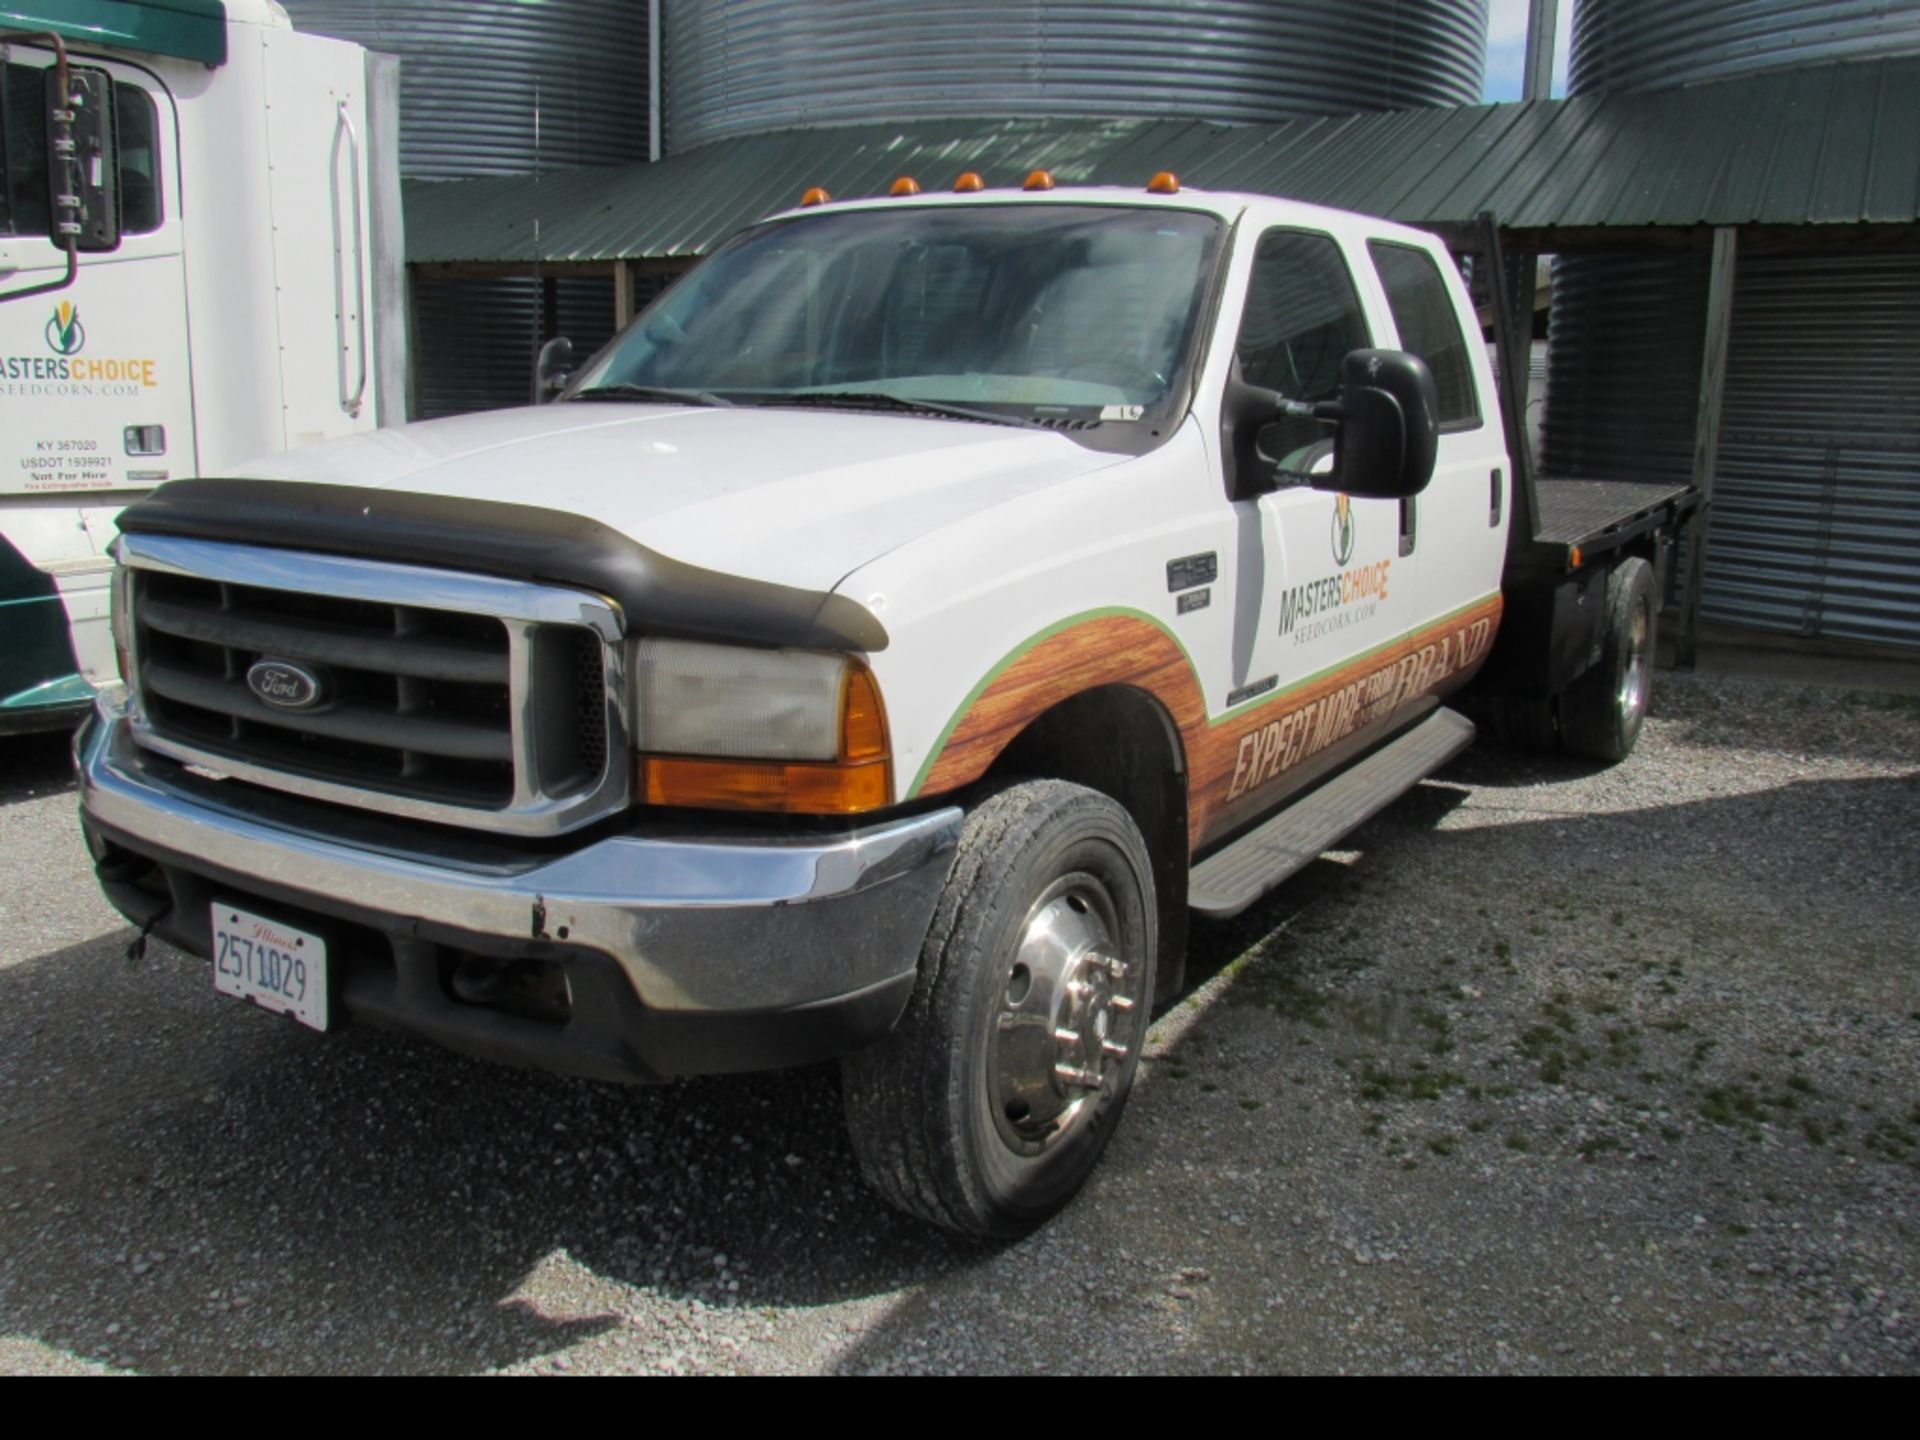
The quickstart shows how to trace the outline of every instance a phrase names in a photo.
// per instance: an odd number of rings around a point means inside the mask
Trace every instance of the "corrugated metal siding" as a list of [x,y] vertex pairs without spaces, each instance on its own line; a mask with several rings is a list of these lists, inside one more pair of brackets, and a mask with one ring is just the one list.
[[517,174],[543,169],[644,160],[648,154],[647,5],[634,0],[293,0],[281,0],[299,30],[345,39],[401,57],[402,171],[412,179]]
[[1920,645],[1920,255],[1907,253],[1824,259],[1755,256],[1739,264],[1714,515],[1702,607],[1708,618],[1799,634]]
[[[401,169],[410,180],[514,176],[540,171],[643,160],[647,157],[647,4],[625,0],[281,0],[299,30],[342,38],[401,58]],[[415,419],[527,403],[541,312],[532,280],[416,280],[413,290]],[[571,278],[558,282],[559,329],[589,351],[607,338],[612,326],[611,281]],[[530,239],[538,203],[523,218]]]
[[1578,0],[1569,82],[1571,92],[1656,88],[1775,69],[1920,51],[1920,4],[1913,0]]
[[1690,482],[1698,404],[1698,373],[1704,342],[1707,259],[1699,254],[1663,253],[1648,255],[1590,255],[1559,258],[1555,264],[1550,323],[1543,469],[1568,478]]
[[[451,279],[416,276],[413,287],[413,318],[416,347],[414,418],[425,419],[530,403],[534,360],[545,337],[539,288],[531,278]],[[606,343],[613,333],[614,301],[611,278],[567,277],[554,280],[556,296],[554,333],[568,336],[582,359]]]
[[[1909,256],[1748,257],[1737,266],[1727,391],[1702,602],[1707,618],[1786,632],[1920,644],[1920,458],[1914,409],[1920,401],[1920,262]],[[1570,84],[1584,94],[1664,88],[1795,67],[1776,81],[1784,92],[1824,88],[1858,112],[1838,125],[1813,126],[1806,108],[1786,103],[1741,133],[1744,167],[1763,166],[1797,180],[1811,217],[1834,195],[1850,195],[1865,218],[1875,218],[1893,185],[1907,205],[1915,191],[1912,117],[1895,111],[1917,98],[1904,58],[1920,54],[1920,0],[1580,0],[1575,16]],[[1568,258],[1556,267],[1547,439],[1548,466],[1602,478],[1690,477],[1706,295],[1704,259],[1655,256]],[[1700,186],[1719,198],[1737,181],[1729,164]],[[1866,177],[1873,155],[1896,156],[1895,168],[1879,181]],[[1882,88],[1889,75],[1905,77],[1893,92]]]
[[1232,122],[1473,103],[1483,91],[1487,0],[1289,0],[1097,0],[706,0],[673,0],[664,11],[663,55],[666,144],[677,151],[723,136],[773,129],[940,116],[1192,116]]
[[1490,208],[1511,228],[1908,223],[1920,218],[1920,187],[1912,148],[1874,138],[1920,134],[1920,58],[1831,65],[1663,92],[1234,126],[1198,120],[938,120],[786,131],[721,140],[644,165],[549,173],[540,180],[506,178],[408,186],[408,257],[415,262],[531,260],[532,217],[541,216],[544,259],[586,260],[697,255],[744,225],[791,205],[813,183],[842,198],[880,193],[903,172],[933,188],[972,168],[992,186],[1014,186],[1036,165],[1053,169],[1062,183],[1137,186],[1164,167],[1195,187],[1282,195],[1422,224],[1466,222]]

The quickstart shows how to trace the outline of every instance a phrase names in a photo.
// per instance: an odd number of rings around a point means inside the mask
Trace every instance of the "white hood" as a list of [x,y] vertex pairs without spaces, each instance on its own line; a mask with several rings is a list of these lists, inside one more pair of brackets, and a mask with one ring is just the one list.
[[565,402],[433,421],[315,445],[239,466],[235,477],[352,485],[538,506],[591,517],[670,557],[711,570],[824,592],[862,565],[926,533],[1035,489],[1115,464],[1125,456],[1091,451],[1056,433],[974,422],[882,414]]

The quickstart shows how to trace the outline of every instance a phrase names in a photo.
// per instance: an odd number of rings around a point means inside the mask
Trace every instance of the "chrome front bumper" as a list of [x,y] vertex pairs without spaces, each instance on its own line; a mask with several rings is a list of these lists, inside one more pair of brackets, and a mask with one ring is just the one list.
[[[103,876],[127,871],[127,855],[160,868],[177,911],[214,890],[237,903],[251,897],[335,917],[388,938],[400,962],[423,939],[505,957],[608,957],[652,1023],[674,1017],[757,1016],[763,1031],[782,1012],[808,1011],[865,994],[904,998],[960,833],[963,812],[954,807],[862,828],[792,836],[710,827],[704,831],[635,829],[556,854],[549,848],[459,854],[458,836],[439,846],[417,827],[343,838],[287,824],[285,800],[240,783],[207,779],[140,748],[109,694],[75,740],[83,821]],[[158,931],[193,950],[205,918],[188,915]],[[431,1031],[383,1001],[368,1007],[392,1024]],[[108,894],[131,918],[142,920],[109,882]],[[755,1068],[726,1057],[705,1069]],[[686,1065],[635,1068],[681,1074]]]

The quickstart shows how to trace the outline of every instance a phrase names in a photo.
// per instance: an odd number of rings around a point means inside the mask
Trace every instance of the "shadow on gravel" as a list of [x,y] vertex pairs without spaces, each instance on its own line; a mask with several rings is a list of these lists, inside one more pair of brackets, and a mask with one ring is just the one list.
[[70,733],[64,732],[0,737],[0,806],[73,788]]
[[810,1306],[889,1291],[968,1264],[979,1250],[895,1215],[861,1186],[841,1125],[836,1075],[829,1069],[629,1089],[496,1068],[363,1027],[322,1038],[212,994],[203,965],[157,944],[137,969],[125,963],[125,931],[0,971],[0,1022],[14,1027],[0,1064],[0,1333],[25,1334],[72,1353],[147,1370],[308,1372],[464,1372],[538,1357],[625,1323],[615,1293],[569,1295],[567,1313],[544,1313],[527,1294],[543,1262],[561,1252],[595,1275],[705,1305]]

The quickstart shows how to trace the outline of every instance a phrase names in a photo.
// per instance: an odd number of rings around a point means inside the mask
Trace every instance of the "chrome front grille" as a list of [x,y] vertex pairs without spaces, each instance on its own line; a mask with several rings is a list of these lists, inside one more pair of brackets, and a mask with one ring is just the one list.
[[[129,534],[120,543],[130,573],[130,624],[137,739],[155,750],[252,783],[383,811],[525,834],[557,833],[621,809],[628,800],[625,684],[618,613],[597,596],[540,585],[319,555],[166,537]],[[299,697],[315,686],[312,704],[274,704],[249,677],[259,667],[297,673]]]

